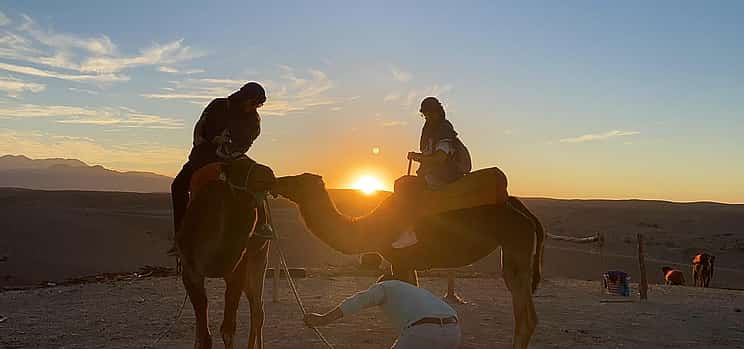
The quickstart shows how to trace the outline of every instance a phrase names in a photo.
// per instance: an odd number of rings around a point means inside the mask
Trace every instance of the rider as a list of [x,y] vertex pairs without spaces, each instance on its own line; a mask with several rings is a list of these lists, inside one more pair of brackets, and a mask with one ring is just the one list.
[[[189,188],[192,176],[197,170],[208,163],[234,160],[243,157],[260,133],[260,117],[257,111],[266,101],[266,93],[263,87],[257,82],[248,82],[241,88],[226,98],[219,98],[212,100],[204,110],[194,129],[193,147],[186,163],[173,181],[171,188],[173,208],[174,228],[174,242],[168,253],[173,255],[178,253],[176,242],[189,199]],[[268,224],[264,205],[258,204],[258,220],[254,235],[261,238],[269,239],[273,238],[273,232]]]
[[[439,190],[448,184],[459,179],[471,171],[471,158],[468,150],[459,138],[452,124],[446,117],[445,109],[436,97],[425,97],[421,103],[420,112],[425,119],[420,139],[420,152],[408,152],[407,159],[421,163],[414,177],[404,177],[396,183],[396,191],[404,191],[403,196],[407,196],[409,200],[416,200],[416,192],[424,189]],[[417,240],[413,231],[406,231],[401,235],[400,239],[393,243],[393,247],[402,248],[415,244]]]
[[420,163],[417,173],[418,177],[423,177],[429,189],[434,190],[440,189],[444,186],[455,181],[471,171],[471,159],[467,149],[457,136],[458,135],[450,121],[446,119],[445,110],[437,98],[433,97],[427,97],[421,103],[420,112],[426,120],[422,130],[420,141],[420,152],[409,152],[407,158]]

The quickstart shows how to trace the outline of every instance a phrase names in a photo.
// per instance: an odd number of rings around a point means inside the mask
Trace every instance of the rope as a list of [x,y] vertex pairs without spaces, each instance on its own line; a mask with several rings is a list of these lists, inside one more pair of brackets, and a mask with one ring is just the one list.
[[595,242],[600,241],[601,245],[604,242],[599,233],[595,233],[595,235],[588,237],[583,237],[581,238],[577,237],[573,237],[554,235],[546,232],[547,237],[554,240],[568,241],[576,243],[591,243]]
[[[269,224],[271,225],[275,235],[274,241],[276,244],[281,266],[285,272],[289,284],[299,308],[303,316],[307,313],[304,305],[297,290],[296,286],[288,268],[285,255],[280,242],[279,239],[278,233],[273,223],[272,215],[269,201],[266,198],[265,202]],[[332,344],[328,341],[316,327],[312,327],[312,330],[325,346],[330,349],[334,348]],[[274,277],[276,278],[280,277],[280,270],[274,270]]]
[[163,331],[149,347],[154,348],[160,341],[163,338],[172,331],[172,330],[182,315],[183,310],[185,305],[188,298],[188,293],[186,293],[182,304],[173,322],[165,331]]

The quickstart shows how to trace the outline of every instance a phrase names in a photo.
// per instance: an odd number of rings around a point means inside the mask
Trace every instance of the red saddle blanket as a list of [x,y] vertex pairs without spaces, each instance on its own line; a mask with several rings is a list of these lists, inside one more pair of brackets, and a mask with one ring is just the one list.
[[191,179],[190,184],[190,192],[194,194],[198,193],[200,189],[202,189],[208,183],[220,180],[225,181],[226,177],[223,171],[224,162],[213,162],[215,163],[210,163],[196,170]]
[[192,176],[190,183],[190,191],[192,195],[196,194],[209,183],[219,181],[231,184],[237,190],[250,193],[263,192],[269,189],[276,179],[272,169],[267,166],[259,164],[248,158],[230,161],[232,162],[216,162],[210,163],[196,170]]

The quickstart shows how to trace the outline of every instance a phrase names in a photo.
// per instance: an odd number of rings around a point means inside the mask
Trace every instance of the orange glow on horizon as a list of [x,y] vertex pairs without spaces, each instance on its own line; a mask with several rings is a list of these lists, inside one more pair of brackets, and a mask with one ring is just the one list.
[[352,184],[351,188],[362,191],[365,195],[370,195],[380,190],[384,190],[384,186],[380,180],[372,176],[366,175],[359,178]]

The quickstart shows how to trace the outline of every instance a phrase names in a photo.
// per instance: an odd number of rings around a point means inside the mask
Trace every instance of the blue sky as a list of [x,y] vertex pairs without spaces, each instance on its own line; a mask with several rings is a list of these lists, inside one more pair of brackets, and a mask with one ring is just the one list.
[[[416,147],[421,122],[416,104],[426,95],[437,95],[445,102],[448,114],[472,152],[476,167],[499,166],[509,174],[511,191],[518,195],[565,197],[642,198],[744,202],[744,163],[740,154],[742,148],[744,84],[743,4],[717,1],[714,6],[695,2],[625,2],[613,4],[585,1],[519,3],[515,2],[378,2],[354,6],[344,2],[249,2],[191,3],[171,1],[87,2],[23,2],[0,2],[0,153],[21,153],[36,157],[68,156],[122,170],[147,170],[173,175],[189,152],[191,127],[209,99],[226,95],[249,79],[263,82],[270,98],[263,110],[263,132],[250,154],[275,168],[280,175],[312,171],[323,175],[331,186],[344,186],[362,174],[371,173],[389,183],[406,169],[405,152]],[[380,147],[380,155],[371,154],[371,147]]]

